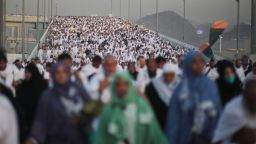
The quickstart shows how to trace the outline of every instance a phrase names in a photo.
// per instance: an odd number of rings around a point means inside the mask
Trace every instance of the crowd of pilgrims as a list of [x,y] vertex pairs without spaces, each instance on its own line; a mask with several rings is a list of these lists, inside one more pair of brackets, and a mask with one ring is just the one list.
[[[7,144],[235,144],[256,144],[256,63],[252,62],[248,56],[244,56],[231,61],[227,60],[212,60],[208,61],[203,58],[203,54],[195,50],[187,50],[175,48],[148,31],[144,33],[145,29],[141,31],[139,27],[126,23],[131,28],[125,29],[121,23],[121,19],[102,17],[98,18],[94,17],[57,17],[56,22],[52,24],[48,38],[48,44],[44,44],[43,51],[51,50],[50,57],[39,52],[39,56],[28,61],[16,60],[12,63],[8,62],[4,51],[0,51],[0,144]],[[106,44],[101,50],[93,47],[99,47],[99,37],[107,39]],[[134,39],[126,36],[128,46],[119,39],[128,34],[134,35]],[[85,62],[76,62],[79,54],[83,54],[86,50],[90,50],[80,60]],[[167,51],[171,51],[166,55],[158,51],[157,47],[162,47]],[[72,25],[80,25],[85,22],[79,37],[77,27]],[[115,34],[108,29],[117,30],[119,26],[124,28]],[[139,35],[132,33],[133,29],[140,31]],[[139,45],[139,49],[131,50]],[[87,36],[87,31],[93,35]],[[152,46],[153,53],[148,47]],[[149,44],[152,39],[153,45]],[[71,29],[69,32],[64,29]],[[104,22],[108,24],[106,28]],[[85,27],[90,24],[90,28]],[[134,41],[138,40],[139,44]],[[73,53],[76,48],[77,52]],[[79,68],[75,69],[78,64]]]

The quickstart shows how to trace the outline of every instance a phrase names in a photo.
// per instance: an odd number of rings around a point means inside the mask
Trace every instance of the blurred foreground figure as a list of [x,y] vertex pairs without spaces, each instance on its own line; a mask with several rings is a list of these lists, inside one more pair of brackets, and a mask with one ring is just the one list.
[[221,107],[217,87],[214,82],[209,79],[203,75],[203,71],[204,63],[199,52],[191,51],[193,52],[189,52],[185,59],[183,66],[183,79],[175,91],[170,103],[168,116],[167,127],[166,129],[170,144],[210,144],[216,124],[220,113]]
[[244,90],[242,95],[235,98],[227,104],[227,105],[221,117],[217,128],[215,134],[213,141],[215,143],[220,143],[229,144],[233,143],[242,144],[255,144],[256,142],[256,89],[256,77],[251,77],[247,79],[244,86]]
[[228,102],[233,98],[238,95],[242,92],[242,87],[241,89],[242,84],[237,74],[236,75],[236,70],[233,63],[229,61],[225,60],[224,60],[217,62],[217,67],[219,75],[219,78],[217,79],[217,83],[219,90],[220,94],[220,98],[223,106],[225,106],[227,102]]
[[122,72],[115,75],[111,86],[112,100],[104,109],[101,116],[100,121],[99,128],[96,135],[95,140],[95,144],[148,144],[166,144],[167,140],[162,132],[159,127],[153,112],[147,102],[144,101],[143,98],[137,95],[135,87],[133,85],[133,81],[130,75],[126,72]]
[[4,50],[0,50],[0,82],[9,88],[14,92],[13,82],[14,80],[14,76],[13,72],[14,73],[12,65],[8,64],[8,62],[6,54]]
[[31,137],[28,142],[28,144],[38,142],[36,143],[57,144],[84,144],[85,136],[80,133],[79,126],[80,112],[84,106],[88,96],[85,90],[79,85],[71,81],[71,75],[70,68],[63,63],[60,63],[55,65],[52,69],[52,73],[51,73],[53,81],[53,87],[47,90],[42,96],[40,100],[38,108],[37,115],[34,122],[31,133]]
[[1,93],[0,96],[0,143],[3,144],[18,144],[19,139],[18,136],[18,123],[16,114],[15,110],[12,105],[10,101],[4,96]]
[[20,84],[17,87],[16,93],[17,101],[23,112],[25,119],[26,134],[23,135],[27,136],[30,130],[34,120],[36,113],[36,111],[40,97],[43,92],[47,87],[47,83],[43,78],[43,77],[40,73],[36,65],[34,64],[29,64],[25,69],[25,80]]
[[157,117],[158,121],[161,126],[161,127],[164,131],[166,125],[167,115],[169,104],[172,95],[175,89],[179,83],[180,79],[178,75],[179,70],[178,65],[170,64],[165,64],[163,68],[163,74],[158,78],[153,79],[151,83],[146,87],[146,89],[145,93],[150,102],[155,113]]

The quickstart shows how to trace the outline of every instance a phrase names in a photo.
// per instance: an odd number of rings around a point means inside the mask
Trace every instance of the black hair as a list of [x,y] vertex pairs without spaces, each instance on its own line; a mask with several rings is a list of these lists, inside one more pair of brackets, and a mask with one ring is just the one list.
[[97,55],[93,57],[92,62],[101,63],[103,61],[101,57]]
[[139,56],[137,59],[138,62],[142,57],[144,60],[144,56]]
[[4,49],[0,49],[0,60],[4,60],[2,61],[7,62],[7,60],[6,51]]
[[163,62],[165,63],[167,60],[163,57],[162,56],[158,56],[155,60],[157,64],[159,64]]
[[72,62],[72,58],[71,55],[65,52],[63,53],[62,54],[58,56],[58,61],[71,60]]

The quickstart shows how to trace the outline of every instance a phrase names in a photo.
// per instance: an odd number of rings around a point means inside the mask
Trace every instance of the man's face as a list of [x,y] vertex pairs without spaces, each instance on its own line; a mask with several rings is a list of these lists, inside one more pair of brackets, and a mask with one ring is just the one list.
[[148,60],[147,66],[149,71],[151,72],[155,72],[157,69],[157,64],[154,59],[149,59],[151,60]]
[[164,76],[164,80],[167,84],[171,83],[174,79],[175,77],[175,73],[171,72],[167,73],[165,73]]
[[113,58],[109,58],[105,60],[103,64],[104,69],[107,74],[112,74],[116,72],[117,63]]
[[139,61],[139,63],[140,67],[144,67],[145,65],[145,59],[144,58],[140,58]]
[[4,60],[0,60],[0,71],[4,71],[6,68],[7,62]]

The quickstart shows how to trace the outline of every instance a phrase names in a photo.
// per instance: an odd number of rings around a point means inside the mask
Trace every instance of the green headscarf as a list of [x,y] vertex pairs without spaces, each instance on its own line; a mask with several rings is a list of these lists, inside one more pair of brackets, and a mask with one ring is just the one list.
[[[130,75],[126,72],[120,72],[115,75],[112,84],[111,83],[112,100],[104,109],[101,116],[100,121],[99,128],[96,135],[95,140],[95,144],[124,144],[127,139],[130,144],[167,144],[166,137],[160,129],[155,117],[151,109],[148,104],[142,97],[137,95],[137,91],[133,84],[133,81]],[[117,96],[116,91],[116,81],[121,79],[127,82],[129,86],[129,89],[126,95],[121,98]],[[134,120],[128,119],[127,122],[126,115],[134,115]],[[130,123],[132,120],[133,128],[131,132],[131,127],[127,126],[127,123]],[[126,109],[126,111],[123,110]]]

